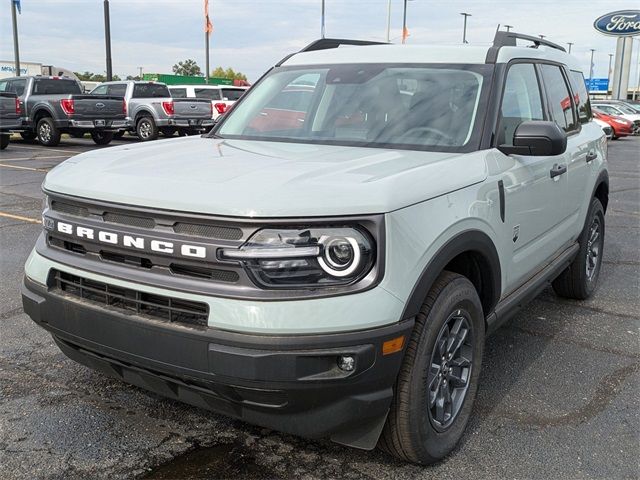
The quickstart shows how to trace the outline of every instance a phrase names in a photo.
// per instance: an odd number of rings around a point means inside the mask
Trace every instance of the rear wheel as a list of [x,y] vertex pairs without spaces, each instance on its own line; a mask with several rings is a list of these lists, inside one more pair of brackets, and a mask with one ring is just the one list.
[[462,437],[471,413],[473,402],[477,389],[484,344],[484,316],[478,295],[472,283],[463,276],[445,271],[437,279],[427,297],[416,319],[414,331],[408,345],[402,367],[397,380],[394,399],[378,447],[403,460],[425,464],[433,463],[441,459],[451,451]]
[[6,134],[7,135],[4,134],[0,135],[0,150],[4,150],[9,145],[10,141],[10,135]]
[[69,135],[74,138],[80,139],[84,138],[85,132],[83,131],[73,131],[69,132]]
[[588,298],[596,289],[602,262],[605,230],[604,209],[598,198],[593,198],[587,215],[587,220],[579,239],[580,248],[572,263],[553,281],[552,285],[555,292],[562,297],[581,300]]
[[95,131],[91,132],[91,136],[94,142],[98,145],[105,145],[109,144],[112,140],[114,135],[113,132],[105,131]]
[[60,130],[56,127],[55,123],[51,117],[44,117],[39,120],[37,126],[37,135],[38,141],[41,145],[46,146],[57,146],[60,141],[61,134]]
[[138,136],[141,141],[148,141],[157,139],[158,135],[158,128],[155,123],[152,117],[148,116],[144,116],[139,119],[136,125],[136,132]]
[[114,132],[113,137],[115,139],[119,139],[123,137],[125,133],[126,132],[122,130],[118,130],[120,131]]
[[166,137],[171,137],[176,133],[177,129],[174,127],[163,127],[161,130],[162,135]]

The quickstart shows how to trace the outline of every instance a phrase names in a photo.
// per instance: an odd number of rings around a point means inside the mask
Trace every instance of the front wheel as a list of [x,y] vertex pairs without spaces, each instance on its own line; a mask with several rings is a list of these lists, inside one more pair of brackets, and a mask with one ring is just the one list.
[[92,140],[98,145],[108,145],[112,140],[114,136],[114,132],[104,131],[92,131],[91,134]]
[[39,120],[37,126],[37,138],[39,143],[44,146],[56,146],[60,143],[61,134],[60,130],[56,127],[55,123],[51,117],[44,117]]
[[164,127],[161,129],[161,133],[166,137],[173,137],[177,130],[175,127]]
[[553,288],[557,295],[567,298],[582,300],[589,298],[596,289],[602,262],[605,230],[604,208],[598,198],[593,198],[587,216],[587,220],[578,241],[580,247],[576,256],[572,262],[552,283]]
[[431,464],[445,457],[455,446],[462,436],[470,416],[474,398],[477,390],[484,344],[484,315],[478,295],[472,283],[463,276],[445,271],[438,277],[417,316],[415,325],[396,384],[394,398],[379,444],[380,448],[403,460],[423,464]]
[[35,140],[36,138],[36,133],[32,131],[22,131],[24,132],[20,132],[20,135],[24,141],[29,142],[31,142]]

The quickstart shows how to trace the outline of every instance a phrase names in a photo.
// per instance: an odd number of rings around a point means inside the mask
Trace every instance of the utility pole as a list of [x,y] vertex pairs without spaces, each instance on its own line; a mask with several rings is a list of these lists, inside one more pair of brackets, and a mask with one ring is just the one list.
[[572,47],[572,45],[575,43],[571,42],[568,42],[568,52],[570,55]]
[[463,38],[462,42],[463,44],[467,44],[468,43],[466,39],[467,21],[467,17],[473,16],[471,14],[465,13],[459,13],[464,17],[463,30]]
[[407,30],[407,6],[408,0],[404,0],[403,4],[403,21],[402,40],[402,44],[406,44]]
[[325,0],[322,0],[321,5],[321,38],[325,38]]
[[[638,78],[635,90],[634,90],[632,98],[635,102],[636,99],[636,95],[640,92],[637,91],[640,89],[640,45],[638,45],[637,60],[637,68]],[[639,42],[640,44],[640,40],[639,38]]]
[[589,80],[588,84],[589,86],[588,90],[590,91],[592,86],[593,68],[593,61],[595,49],[590,49],[591,53],[590,62],[589,76]]
[[386,39],[387,43],[390,43],[390,38],[391,18],[391,0],[388,0],[387,9],[387,20]]
[[20,76],[20,69],[19,46],[18,41],[17,18],[16,10],[17,6],[16,3],[12,1],[11,3],[12,7],[12,20],[13,32],[14,50],[15,72],[15,76]]
[[142,80],[143,78],[143,68],[141,65],[139,68],[138,66],[139,72],[139,79]]
[[513,29],[513,26],[511,25],[506,25],[505,23],[504,27],[505,27],[507,32],[509,32],[512,27]]
[[608,82],[607,91],[609,88],[610,83],[611,85],[611,75],[612,71],[611,67],[612,63],[612,59],[614,55],[614,54],[609,53],[611,54],[608,54],[609,58],[608,77],[607,75]]
[[104,0],[103,4],[104,6],[104,13],[105,33],[106,55],[106,77],[107,81],[112,81],[112,68],[111,45],[110,25],[109,6],[109,0]]

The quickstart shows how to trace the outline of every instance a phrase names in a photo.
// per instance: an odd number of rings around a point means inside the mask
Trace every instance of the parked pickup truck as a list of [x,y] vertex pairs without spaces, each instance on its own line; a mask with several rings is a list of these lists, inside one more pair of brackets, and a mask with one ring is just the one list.
[[246,91],[249,87],[241,87],[222,85],[170,85],[169,89],[173,98],[205,98],[211,100],[213,107],[213,119],[216,120],[228,110]]
[[123,97],[105,96],[98,97],[82,94],[82,88],[78,81],[64,77],[38,75],[3,79],[0,82],[0,91],[15,92],[19,98],[22,118],[21,126],[23,138],[27,140],[37,139],[43,146],[57,146],[63,133],[78,134],[89,131],[96,145],[106,145],[112,140],[114,133],[125,126],[125,116]]
[[16,94],[11,92],[6,92],[0,91],[0,150],[4,150],[8,146],[10,139],[10,131],[13,130],[19,129],[21,124],[20,113],[20,104]]
[[126,130],[136,134],[142,142],[157,139],[159,132],[168,137],[174,135],[177,131],[182,134],[199,133],[212,127],[214,123],[213,118],[212,105],[210,99],[192,98],[173,99],[165,83],[139,81],[119,81],[104,83],[95,88],[90,94],[111,95],[116,95],[124,97],[128,113]]

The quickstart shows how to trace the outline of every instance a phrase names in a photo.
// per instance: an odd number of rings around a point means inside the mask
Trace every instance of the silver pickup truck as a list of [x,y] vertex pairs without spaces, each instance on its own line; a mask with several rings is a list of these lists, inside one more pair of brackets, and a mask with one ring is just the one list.
[[4,92],[0,91],[0,150],[4,150],[8,146],[10,139],[10,132],[19,128],[21,124],[20,113],[21,109],[19,101],[16,94],[11,92]]
[[114,133],[125,126],[124,102],[121,97],[102,96],[98,98],[83,94],[78,80],[66,77],[33,75],[32,76],[8,78],[0,80],[0,91],[16,93],[20,102],[22,137],[26,140],[37,139],[43,146],[57,146],[63,133],[76,134],[89,131],[96,145],[106,145],[111,141]]
[[207,99],[185,98],[172,98],[167,85],[163,83],[144,81],[117,81],[104,83],[92,90],[91,94],[124,96],[127,112],[127,125],[121,134],[126,130],[136,134],[143,141],[155,140],[160,132],[169,137],[177,132],[184,134],[199,133],[209,129],[213,126],[211,101]]

